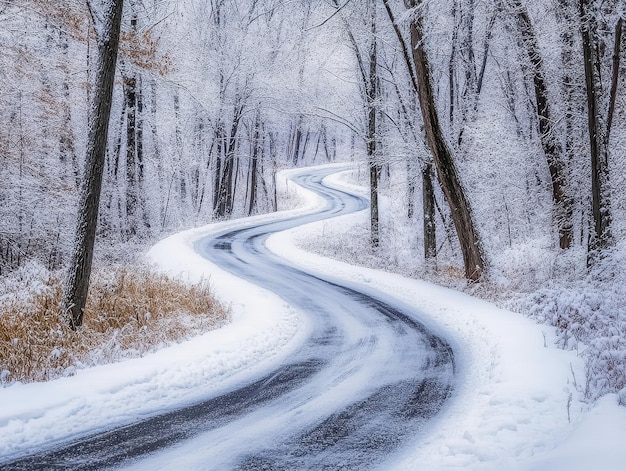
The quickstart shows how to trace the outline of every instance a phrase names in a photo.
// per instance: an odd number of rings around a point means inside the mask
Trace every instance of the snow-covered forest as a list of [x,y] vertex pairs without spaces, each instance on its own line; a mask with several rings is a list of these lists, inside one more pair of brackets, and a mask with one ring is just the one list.
[[[372,204],[370,227],[328,234],[318,250],[346,259],[445,283],[491,299],[557,327],[561,348],[578,349],[587,361],[587,382],[580,387],[589,399],[626,388],[626,193],[626,79],[622,28],[626,7],[622,1],[576,0],[127,0],[124,5],[96,241],[96,266],[129,261],[163,235],[213,221],[277,210],[275,174],[279,169],[330,162],[358,162],[355,179],[369,185]],[[65,270],[71,256],[79,190],[84,168],[97,47],[100,8],[109,2],[21,0],[0,3],[0,191],[0,272],[3,297],[28,270]]]
[[[106,254],[125,244],[144,243],[170,231],[210,220],[273,210],[275,169],[300,163],[333,160],[347,132],[323,119],[324,114],[340,112],[333,95],[347,102],[349,86],[338,87],[330,78],[347,65],[319,52],[336,49],[341,32],[329,27],[318,35],[306,31],[327,12],[315,11],[312,5],[296,5],[291,2],[232,2],[216,1],[126,2],[113,102],[99,226],[100,249]],[[66,262],[75,219],[75,201],[84,159],[90,85],[97,48],[94,27],[85,2],[25,1],[4,3],[0,16],[3,53],[2,134],[2,202],[1,269],[3,274],[34,258],[50,268],[58,268]]]

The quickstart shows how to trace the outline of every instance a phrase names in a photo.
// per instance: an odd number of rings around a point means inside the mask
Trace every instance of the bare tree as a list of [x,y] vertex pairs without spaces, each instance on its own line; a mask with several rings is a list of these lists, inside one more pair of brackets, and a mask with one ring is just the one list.
[[62,311],[67,314],[70,327],[75,329],[82,325],[84,308],[88,292],[92,263],[106,150],[110,115],[123,5],[123,0],[102,0],[102,8],[95,12],[88,1],[97,32],[98,54],[94,87],[91,97],[92,101],[89,112],[89,124],[85,170],[79,197],[78,219],[72,256],[68,273],[64,288]]
[[[432,160],[420,162],[422,181],[422,203],[423,211],[424,255],[427,266],[434,267],[436,263],[437,249],[436,243],[435,202],[432,169]],[[388,0],[383,0],[387,15],[392,25],[400,46],[404,63],[408,73],[414,97],[418,92],[419,88],[409,49]],[[404,115],[411,132],[414,143],[418,146],[426,146],[423,138],[416,130],[416,124],[409,118],[410,114],[402,99],[397,83],[395,89]],[[409,175],[409,218],[411,218],[413,211],[412,196],[414,189],[413,175]],[[410,161],[406,170],[412,168]],[[416,102],[412,99],[411,104]]]
[[[366,60],[360,45],[353,32],[350,24],[345,17],[341,17],[349,40],[355,55],[362,94],[365,106],[366,122],[365,138],[368,160],[370,187],[370,238],[372,247],[378,247],[380,242],[379,225],[379,206],[378,201],[379,191],[380,164],[377,157],[377,112],[377,101],[379,97],[378,83],[379,79],[378,75],[377,30],[376,0],[368,0],[367,7],[369,14],[367,21],[369,29],[368,35],[369,41]],[[338,0],[332,0],[338,13],[346,5],[340,6]]]
[[469,280],[476,281],[480,279],[485,269],[484,257],[481,242],[477,232],[470,204],[460,180],[453,155],[449,146],[445,139],[441,128],[432,85],[430,66],[424,43],[423,15],[422,0],[405,0],[406,7],[413,10],[410,24],[412,52],[418,84],[418,94],[428,145],[433,155],[435,166],[440,184],[450,209],[463,256],[465,275]]
[[371,31],[369,50],[369,75],[365,84],[367,107],[368,122],[367,129],[367,147],[368,163],[370,175],[370,214],[371,236],[371,243],[373,247],[378,247],[380,240],[379,217],[378,191],[380,171],[380,165],[377,159],[377,126],[376,121],[377,109],[376,102],[378,98],[377,46],[377,26],[376,5],[375,1],[370,3],[370,33]]
[[259,160],[262,156],[263,148],[263,143],[261,139],[261,114],[257,110],[254,126],[253,136],[251,140],[252,149],[251,152],[251,162],[249,166],[249,186],[250,194],[248,210],[248,215],[252,215],[255,210],[257,201],[258,171],[258,164]]
[[602,52],[607,48],[599,36],[598,27],[600,6],[591,0],[579,0],[579,12],[580,16],[588,117],[588,129],[590,142],[592,198],[593,233],[590,237],[589,251],[605,249],[611,245],[613,241],[611,233],[611,210],[610,205],[608,160],[609,156],[609,138],[617,90],[618,75],[619,71],[622,29],[622,18],[618,19],[615,27],[610,94],[607,96],[602,83]]
[[501,7],[506,6],[513,15],[521,37],[521,42],[531,65],[540,141],[546,158],[551,179],[552,187],[552,196],[555,209],[555,216],[560,248],[565,249],[570,247],[573,239],[572,204],[572,199],[568,191],[566,173],[566,164],[562,147],[554,125],[543,62],[538,42],[530,16],[525,6],[518,0],[501,1]]

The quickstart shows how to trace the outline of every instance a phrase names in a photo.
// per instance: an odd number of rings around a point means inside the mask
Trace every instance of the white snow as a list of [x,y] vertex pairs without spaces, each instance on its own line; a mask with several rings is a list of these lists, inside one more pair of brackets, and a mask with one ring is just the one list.
[[[385,469],[427,469],[614,470],[623,469],[626,462],[626,408],[618,406],[617,396],[606,396],[591,408],[579,401],[576,384],[585,381],[581,359],[573,352],[552,348],[554,334],[551,329],[467,295],[427,283],[375,270],[359,268],[305,252],[298,247],[298,239],[322,236],[328,224],[353,225],[368,216],[363,213],[308,225],[270,237],[269,248],[297,264],[382,291],[420,308],[422,320],[450,339],[456,354],[460,375],[459,386],[451,403],[434,422],[430,431],[405,447]],[[208,277],[217,295],[232,308],[232,324],[143,358],[77,371],[76,375],[46,383],[16,384],[0,390],[0,459],[30,453],[83,434],[122,424],[216,394],[272,368],[297,348],[309,331],[307,320],[274,295],[226,273],[193,253],[193,242],[204,235],[253,221],[267,221],[282,217],[283,213],[215,224],[174,235],[157,244],[147,255],[165,271],[196,281]],[[304,206],[288,213],[297,214],[315,210],[322,202],[308,192],[300,191]],[[282,172],[282,190],[296,191],[295,185],[284,183],[293,171]],[[339,176],[328,178],[341,186]]]

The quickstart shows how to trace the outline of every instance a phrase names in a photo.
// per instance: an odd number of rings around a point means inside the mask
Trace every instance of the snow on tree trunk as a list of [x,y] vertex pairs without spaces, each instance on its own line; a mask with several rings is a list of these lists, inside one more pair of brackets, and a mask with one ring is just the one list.
[[92,263],[106,150],[113,89],[123,6],[123,0],[111,0],[102,4],[106,13],[101,24],[95,24],[98,35],[98,55],[94,88],[91,96],[92,102],[90,107],[89,124],[85,170],[79,197],[78,216],[74,245],[64,291],[62,308],[73,330],[82,325],[84,308],[88,292]]
[[580,0],[579,9],[581,20],[581,29],[588,116],[588,127],[590,143],[592,195],[593,232],[589,246],[590,251],[607,248],[612,240],[610,228],[611,224],[611,218],[609,188],[607,126],[606,122],[601,115],[602,101],[602,82],[600,74],[601,67],[599,53],[600,47],[595,16],[594,5],[590,0]]
[[565,174],[565,163],[563,150],[555,131],[545,76],[543,60],[532,22],[527,10],[519,0],[511,0],[510,5],[514,12],[521,37],[521,42],[530,61],[535,95],[540,140],[548,165],[552,186],[552,196],[555,209],[555,217],[560,247],[567,250],[573,241],[572,200],[568,192],[567,180]]
[[418,80],[418,94],[428,145],[432,153],[439,181],[450,209],[463,256],[465,275],[469,280],[478,281],[484,272],[485,265],[482,247],[473,218],[471,207],[459,178],[454,159],[449,146],[446,142],[441,129],[432,86],[430,68],[427,54],[424,46],[421,1],[417,0],[405,0],[405,4],[409,8],[419,7],[415,12],[410,24],[412,50],[414,63]]
[[377,52],[376,23],[376,10],[374,2],[371,7],[371,41],[369,55],[369,81],[366,85],[367,111],[368,120],[367,135],[367,147],[368,161],[370,176],[370,214],[371,236],[371,245],[378,248],[380,241],[378,192],[380,169],[380,165],[377,158],[377,128],[376,119],[377,109],[376,102],[378,97]]

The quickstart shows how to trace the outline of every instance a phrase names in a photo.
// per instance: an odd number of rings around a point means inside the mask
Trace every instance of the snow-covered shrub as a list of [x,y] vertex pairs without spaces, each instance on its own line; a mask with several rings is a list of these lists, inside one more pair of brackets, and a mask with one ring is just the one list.
[[626,251],[618,248],[601,260],[596,263],[584,279],[567,283],[561,281],[558,285],[553,281],[553,287],[537,289],[529,294],[516,297],[506,303],[508,307],[527,314],[541,322],[555,327],[557,334],[557,346],[566,349],[576,349],[586,360],[586,383],[584,393],[587,398],[594,399],[606,393],[616,393],[626,387],[626,296],[626,277],[621,269],[626,257]]
[[[584,246],[576,245],[568,250],[556,250],[552,239],[547,233],[542,237],[529,237],[514,244],[491,248],[488,278],[479,284],[468,284],[464,282],[460,261],[445,241],[443,231],[439,232],[444,250],[438,254],[437,270],[427,270],[424,265],[421,230],[418,221],[409,221],[403,213],[407,209],[401,193],[392,185],[382,191],[381,204],[380,246],[375,249],[371,247],[367,216],[340,225],[330,221],[326,224],[321,238],[313,237],[300,241],[302,247],[317,253],[353,264],[392,271],[403,275],[422,278],[484,298],[533,318],[539,322],[556,327],[557,347],[576,351],[585,358],[586,374],[582,392],[591,401],[607,393],[616,393],[626,388],[626,269],[626,243],[622,243],[594,263],[591,269],[587,269],[587,252]],[[348,176],[350,182],[366,185],[367,181],[356,173]]]

